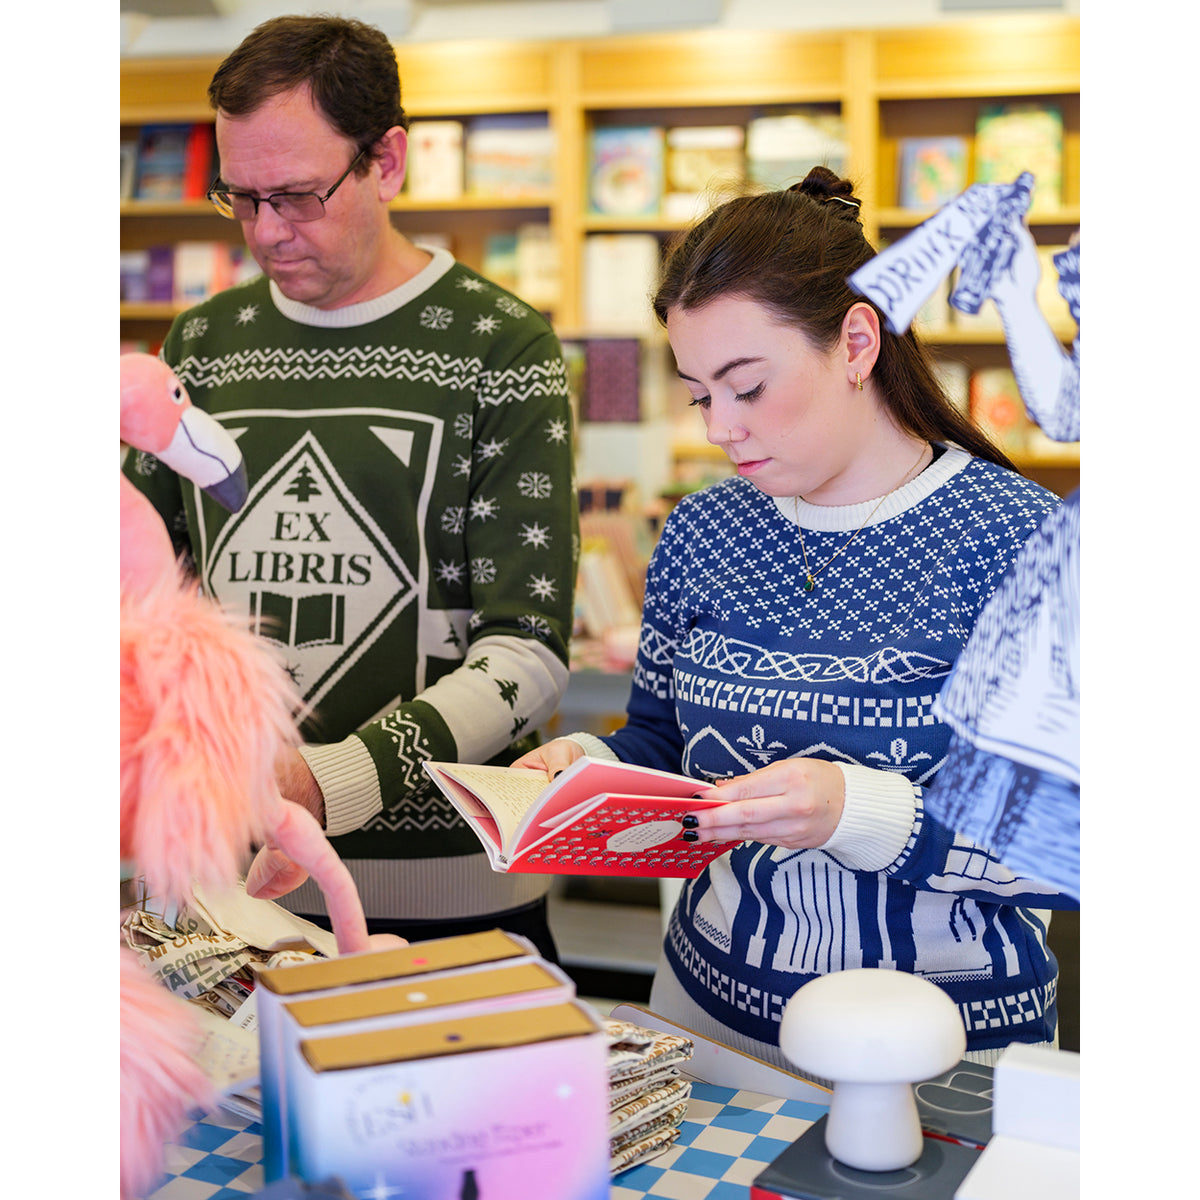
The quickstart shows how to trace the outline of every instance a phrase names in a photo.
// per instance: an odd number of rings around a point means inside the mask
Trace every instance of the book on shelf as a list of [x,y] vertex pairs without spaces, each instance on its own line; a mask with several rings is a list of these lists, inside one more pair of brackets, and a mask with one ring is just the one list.
[[138,142],[135,138],[123,137],[120,143],[121,182],[120,199],[125,200],[131,199],[135,196],[137,169]]
[[663,200],[663,216],[671,220],[690,221],[701,217],[714,206],[738,192],[745,181],[745,128],[739,125],[673,126],[665,131],[665,188]]
[[507,114],[474,118],[467,127],[465,145],[466,190],[471,196],[511,200],[549,200],[554,190],[555,134],[546,114]]
[[592,333],[644,336],[654,332],[656,323],[651,304],[651,297],[657,283],[660,267],[660,250],[657,236],[649,233],[592,233],[585,238],[583,264],[583,312],[585,327]]
[[[136,148],[135,176],[132,195],[140,200],[169,201],[203,199],[212,181],[215,158],[214,126],[210,123],[198,122],[193,124],[149,124],[141,128]],[[125,152],[123,147],[122,184],[122,197],[125,198]]]
[[1062,206],[1063,138],[1063,120],[1061,107],[1032,101],[983,106],[977,117],[975,140],[975,181],[983,183],[1011,183],[1024,171],[1032,172],[1035,182],[1029,209],[1030,213],[1054,211]]
[[150,124],[142,127],[138,143],[135,197],[142,200],[180,200],[183,196],[183,185],[191,126],[184,124]]
[[588,187],[589,212],[599,215],[635,216],[656,216],[659,212],[663,194],[665,163],[665,131],[660,126],[597,126],[589,134]]
[[502,230],[486,234],[480,271],[488,280],[516,294],[518,282],[518,261],[517,248],[518,236],[515,230]]
[[969,402],[971,416],[1008,455],[1019,454],[1026,448],[1031,425],[1012,370],[1005,367],[984,367],[972,372],[969,384]]
[[682,841],[682,816],[698,808],[718,803],[700,797],[706,786],[702,781],[649,768],[583,756],[549,783],[543,770],[426,761],[423,768],[475,832],[496,872],[692,878],[736,843]]
[[840,175],[844,173],[848,155],[845,127],[840,114],[815,108],[753,118],[746,127],[746,173],[751,183],[768,190],[782,189],[802,180],[813,166],[824,165]]
[[208,190],[214,179],[216,156],[215,125],[205,122],[197,122],[189,129],[185,153],[181,198],[185,200],[198,200],[206,198]]
[[899,153],[898,204],[904,209],[933,210],[956,198],[968,185],[969,144],[967,138],[959,136],[935,136],[931,137],[908,137],[901,139]]
[[964,416],[970,416],[970,379],[971,371],[968,364],[960,360],[934,356],[930,359],[935,376],[941,385],[949,401]]
[[411,123],[408,133],[409,150],[406,173],[406,193],[412,199],[458,199],[464,194],[464,127],[462,122],[454,120],[419,120]]
[[121,301],[125,303],[155,302],[182,305],[195,304],[216,292],[245,281],[259,273],[259,266],[243,246],[217,241],[186,240],[172,245],[159,245],[122,251],[120,257],[120,275]]
[[540,311],[552,310],[561,300],[561,275],[559,250],[549,225],[529,223],[519,227],[516,234],[515,255],[515,292],[524,302]]

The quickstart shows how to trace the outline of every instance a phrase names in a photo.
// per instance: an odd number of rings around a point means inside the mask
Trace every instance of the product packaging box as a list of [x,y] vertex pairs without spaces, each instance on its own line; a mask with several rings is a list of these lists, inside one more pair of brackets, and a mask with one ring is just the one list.
[[575,1000],[567,1003],[431,1021],[393,1029],[302,1041],[299,1045],[305,1070],[295,1077],[294,1106],[289,1114],[297,1156],[292,1169],[302,1180],[315,1181],[337,1176],[357,1195],[401,1194],[415,1198],[478,1196],[493,1200],[527,1200],[532,1194],[562,1200],[608,1200],[610,1186],[607,1038],[595,1014]]
[[492,965],[514,965],[539,961],[535,947],[527,940],[496,929],[480,933],[415,943],[402,948],[352,955],[261,971],[258,975],[256,991],[260,1052],[264,1178],[268,1183],[286,1176],[288,1170],[287,1151],[287,1099],[283,1070],[283,1006],[318,997],[327,1000],[395,985],[400,982],[428,981],[446,973]]

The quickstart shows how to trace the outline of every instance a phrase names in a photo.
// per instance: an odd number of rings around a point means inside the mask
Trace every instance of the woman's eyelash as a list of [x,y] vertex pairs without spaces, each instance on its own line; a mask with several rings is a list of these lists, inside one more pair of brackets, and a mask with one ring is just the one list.
[[[764,390],[765,384],[761,383],[748,392],[735,394],[734,399],[739,402],[751,402],[757,399]],[[690,402],[690,406],[707,407],[711,401],[711,397],[706,395],[702,397],[693,397]]]

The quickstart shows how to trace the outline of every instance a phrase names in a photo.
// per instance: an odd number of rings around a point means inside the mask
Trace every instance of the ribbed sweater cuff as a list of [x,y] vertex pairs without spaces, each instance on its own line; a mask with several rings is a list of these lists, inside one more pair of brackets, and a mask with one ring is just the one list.
[[831,838],[820,848],[833,856],[842,864],[856,870],[881,871],[892,865],[907,846],[915,822],[916,802],[913,787],[907,778],[897,773],[881,771],[852,764],[836,763],[844,776],[845,802],[841,819]]
[[325,829],[328,836],[336,836],[356,830],[382,811],[383,805],[377,770],[369,752],[360,737],[351,735],[337,744],[301,746],[299,751],[312,772],[323,795],[325,807]]
[[597,736],[584,732],[575,732],[564,736],[566,740],[572,740],[582,747],[586,756],[611,761],[619,761],[617,755]]

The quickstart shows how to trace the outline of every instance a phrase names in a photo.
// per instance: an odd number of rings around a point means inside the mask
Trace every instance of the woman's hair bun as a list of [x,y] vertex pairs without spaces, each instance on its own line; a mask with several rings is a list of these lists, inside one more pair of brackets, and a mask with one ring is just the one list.
[[844,211],[846,216],[856,218],[861,202],[854,194],[853,185],[826,166],[818,165],[810,169],[803,180],[791,185],[788,190],[807,196],[820,203],[835,201],[834,207]]

